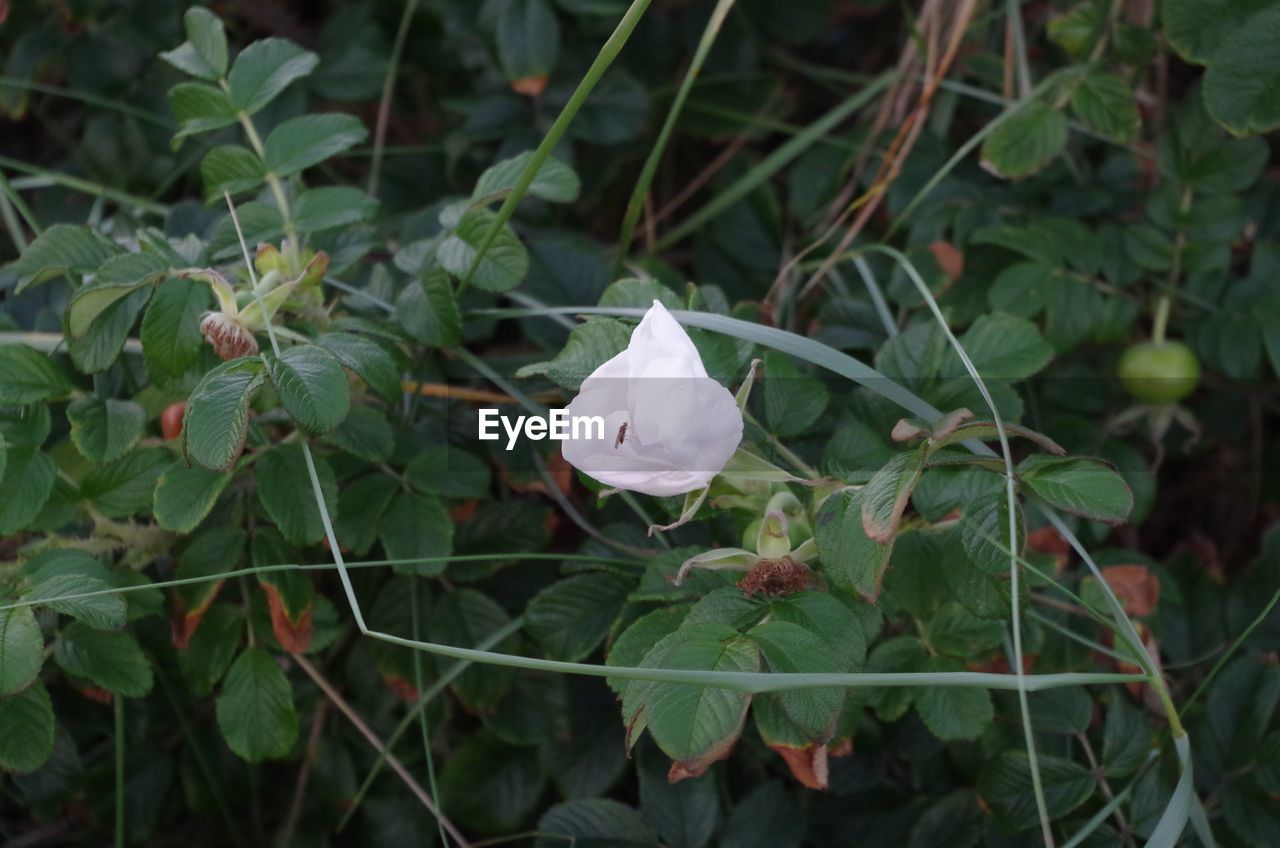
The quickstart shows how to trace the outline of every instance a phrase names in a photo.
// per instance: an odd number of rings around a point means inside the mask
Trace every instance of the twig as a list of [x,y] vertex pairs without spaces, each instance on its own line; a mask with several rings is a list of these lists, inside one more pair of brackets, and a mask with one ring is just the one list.
[[319,701],[315,711],[303,761],[301,765],[294,793],[286,820],[280,832],[278,844],[289,847],[293,842],[293,837],[300,814],[310,771],[317,757],[319,742],[329,704],[329,701]]
[[386,760],[388,764],[424,806],[440,823],[461,848],[468,848],[469,844],[463,835],[449,819],[444,816],[426,790],[418,783],[395,755],[388,750],[381,740],[327,680],[306,658],[299,654],[290,654],[294,660],[313,681],[333,704]]
[[[1106,800],[1110,802],[1114,800],[1114,795],[1085,733],[1081,732],[1075,734],[1083,749],[1092,771]],[[1135,842],[1128,823],[1121,809],[1117,807],[1114,811],[1114,817],[1121,830],[1121,836],[1127,848],[1136,848]]]

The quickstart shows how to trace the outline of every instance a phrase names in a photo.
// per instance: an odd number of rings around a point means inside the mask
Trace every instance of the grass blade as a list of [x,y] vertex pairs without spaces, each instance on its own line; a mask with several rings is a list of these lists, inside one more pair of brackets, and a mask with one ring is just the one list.
[[652,146],[628,202],[621,229],[614,268],[615,276],[619,274],[627,256],[643,207],[644,199],[648,192],[660,161],[688,96],[706,58],[735,0],[718,0],[696,48],[693,58],[677,92],[657,139]]
[[611,65],[629,38],[649,4],[651,0],[633,0],[614,31],[599,52],[577,87],[555,120],[496,214],[493,222],[477,247],[475,258],[458,288],[459,295],[466,289],[501,229],[511,217],[537,173],[561,139],[579,110],[603,75]]

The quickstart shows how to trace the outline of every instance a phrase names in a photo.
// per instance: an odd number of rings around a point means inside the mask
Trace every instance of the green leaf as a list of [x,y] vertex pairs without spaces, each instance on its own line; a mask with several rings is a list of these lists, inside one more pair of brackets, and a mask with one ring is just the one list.
[[9,695],[28,687],[36,678],[43,663],[43,637],[31,607],[0,610],[0,695]]
[[188,82],[179,84],[170,89],[167,95],[170,107],[179,126],[173,138],[175,145],[187,136],[216,130],[234,124],[237,119],[236,110],[225,92],[218,88],[205,83]]
[[69,338],[68,351],[75,366],[81,371],[92,373],[104,370],[113,364],[122,350],[127,337],[151,295],[152,287],[135,287],[123,297],[106,307],[89,328],[85,336],[78,338]]
[[556,17],[546,0],[510,0],[502,6],[496,22],[496,43],[499,61],[508,80],[513,81],[529,78],[548,77],[554,66],[559,49],[560,33]]
[[719,845],[723,848],[800,848],[806,828],[806,821],[795,799],[781,781],[771,780],[758,784],[737,802],[729,814],[721,833]]
[[76,400],[68,406],[66,413],[70,423],[72,440],[82,455],[93,462],[106,463],[115,460],[129,450],[142,434],[147,416],[141,406],[131,401],[86,396]]
[[764,390],[766,419],[774,433],[780,436],[792,436],[803,432],[820,418],[829,401],[827,390],[821,381],[799,370],[789,357],[774,351],[765,351],[764,360],[765,371]]
[[273,37],[260,40],[251,44],[239,54],[227,78],[229,89],[229,104],[234,111],[241,111],[251,115],[263,108],[294,80],[309,74],[319,62],[318,57],[286,39]]
[[1074,112],[1084,124],[1116,142],[1128,144],[1136,137],[1140,126],[1140,116],[1134,94],[1128,83],[1115,74],[1104,72],[1094,72],[1081,79],[1071,95],[1071,106]]
[[[539,168],[526,191],[526,195],[552,202],[566,203],[576,200],[580,191],[580,181],[576,171],[553,156],[547,158]],[[472,204],[485,205],[507,197],[532,158],[533,152],[527,151],[509,159],[506,159],[491,166],[479,177],[472,195]]]
[[0,482],[0,491],[4,491],[4,497],[0,497],[0,537],[8,536],[26,528],[34,521],[48,500],[53,490],[56,477],[56,467],[50,456],[33,448],[16,449],[9,447],[4,475]]
[[352,333],[325,333],[314,340],[315,344],[327,351],[345,368],[356,374],[371,388],[385,399],[391,401],[399,399],[401,395],[399,372],[393,359],[382,346],[363,336]]
[[1089,0],[1084,0],[1073,5],[1062,14],[1050,19],[1046,28],[1049,39],[1063,48],[1075,59],[1081,59],[1088,55],[1098,37],[1103,31],[1103,11],[1099,5]]
[[876,473],[862,490],[862,525],[868,539],[881,543],[889,543],[896,534],[912,492],[921,475],[926,454],[924,448],[896,454]]
[[423,447],[404,469],[404,480],[413,488],[424,493],[457,498],[485,498],[489,492],[490,473],[488,465],[482,460],[459,448],[449,445],[429,445]]
[[255,357],[243,357],[220,364],[207,373],[193,390],[187,402],[182,429],[185,455],[190,459],[211,470],[228,471],[243,449],[247,433],[250,399],[266,379],[265,369],[261,360]]
[[467,828],[494,834],[513,832],[531,815],[541,799],[545,783],[533,750],[509,746],[485,732],[472,735],[453,751],[441,770],[439,782],[441,808],[449,810],[451,819]]
[[1125,481],[1108,463],[1095,459],[1033,455],[1019,464],[1018,473],[1023,484],[1049,504],[1072,514],[1110,524],[1120,524],[1126,520],[1133,506],[1133,495]]
[[[623,716],[629,731],[629,743],[642,730],[647,728],[657,745],[675,761],[674,773],[695,776],[702,773],[710,763],[727,756],[741,732],[751,697],[748,693],[719,689],[693,684],[632,680],[623,693]],[[715,624],[696,624],[681,629],[659,641],[640,663],[640,667],[710,671],[759,671],[760,655],[755,645],[728,626]]]
[[[279,444],[261,456],[254,465],[254,482],[259,499],[284,536],[290,543],[301,546],[318,543],[325,535],[323,522],[314,496],[304,453],[299,443]],[[321,457],[313,457],[314,464],[327,508],[332,511],[337,503],[337,484],[330,466]]]
[[122,252],[120,247],[87,227],[68,224],[54,224],[45,229],[22,253],[14,268],[18,276],[18,284],[14,293],[21,293],[24,289],[64,274],[82,275],[95,271],[109,258]]
[[228,49],[223,23],[217,15],[203,7],[195,6],[185,12],[183,20],[187,41],[173,50],[160,53],[161,57],[177,68],[199,78],[214,81],[225,75],[228,62]]
[[373,217],[378,207],[377,201],[358,189],[339,186],[327,186],[306,191],[299,196],[294,207],[294,222],[300,233],[311,233],[356,223]]
[[1223,45],[1253,14],[1272,5],[1275,0],[1164,0],[1161,5],[1163,30],[1170,42],[1185,59],[1203,65],[1222,49]]
[[222,201],[224,192],[234,195],[257,188],[265,179],[265,170],[262,162],[254,152],[240,145],[221,145],[210,150],[201,161],[201,175],[204,187],[206,202],[212,204]]
[[1027,104],[993,131],[982,146],[982,159],[999,173],[1010,178],[1019,178],[1031,175],[1043,167],[1064,149],[1067,138],[1067,122],[1062,114],[1051,106],[1038,101]]
[[186,646],[177,651],[178,665],[193,694],[200,698],[207,698],[230,666],[239,647],[244,628],[244,614],[238,605],[222,603],[210,606],[204,615],[200,625],[191,636]]
[[54,656],[59,666],[69,674],[89,680],[97,687],[127,697],[143,697],[152,689],[153,681],[150,663],[132,635],[123,631],[107,631],[95,630],[77,620],[63,629],[55,645]]
[[[963,547],[971,562],[980,570],[989,574],[1007,574],[1011,560],[1009,545],[1009,516],[1007,494],[1001,493],[993,497],[985,498],[978,502],[965,505],[960,529]],[[1018,507],[1016,517],[1016,536],[1017,552],[1021,554],[1026,542],[1026,527],[1022,510]]]
[[868,600],[878,597],[885,570],[888,565],[893,542],[881,543],[870,539],[863,528],[862,517],[863,490],[849,490],[831,496],[823,504],[815,518],[815,535],[823,570],[839,588],[854,592]]
[[1213,53],[1204,76],[1203,94],[1210,113],[1234,134],[1241,135],[1263,133],[1280,126],[1280,4],[1272,3],[1243,22]]
[[[687,605],[663,607],[641,616],[617,637],[609,648],[606,659],[606,665],[612,667],[636,667],[657,643],[677,630],[692,609]],[[631,681],[610,677],[606,683],[618,694],[623,693]]]
[[[780,620],[770,620],[753,627],[747,634],[760,648],[769,670],[781,673],[814,673],[847,671],[840,667],[824,639],[796,623]],[[787,717],[811,740],[825,743],[833,735],[844,699],[844,691],[837,689],[799,689],[775,693]]]
[[570,843],[580,848],[656,848],[658,840],[653,824],[637,810],[609,798],[590,798],[562,802],[550,808],[538,821],[535,848],[561,848]]
[[[1013,832],[1035,827],[1039,820],[1031,783],[1029,758],[1022,751],[1003,751],[986,764],[979,777],[978,788],[980,795],[1002,825]],[[1056,818],[1066,815],[1084,803],[1094,792],[1094,778],[1084,767],[1068,760],[1040,754],[1038,760],[1049,817]]]
[[50,697],[42,684],[37,681],[23,691],[0,698],[0,727],[5,727],[5,733],[0,734],[0,767],[9,772],[28,773],[40,768],[49,757],[53,749],[56,724]]
[[308,432],[323,433],[337,426],[348,414],[350,407],[348,384],[341,365],[335,357],[318,345],[300,345],[285,349],[279,356],[267,354],[268,373],[284,406],[294,420]]
[[931,619],[923,626],[923,633],[928,643],[936,652],[962,659],[989,655],[992,650],[1000,646],[1004,637],[1004,629],[1001,622],[977,617],[960,604],[952,602],[942,605]]
[[12,344],[0,344],[0,406],[21,406],[68,394],[73,386],[61,369],[56,366],[48,356],[24,345]]
[[[984,689],[948,686],[925,686],[914,690],[915,705],[924,723],[935,736],[945,741],[969,740],[978,738],[993,721],[994,709],[990,693]],[[930,657],[926,664],[917,670],[935,672],[964,672],[964,664],[954,659],[943,657]]]
[[219,496],[232,479],[232,475],[199,467],[186,467],[180,463],[170,467],[159,479],[154,493],[153,514],[160,527],[177,533],[188,533],[195,529],[211,511]]
[[460,343],[462,338],[462,322],[448,274],[442,268],[431,268],[423,273],[416,284],[412,281],[404,288],[396,300],[396,319],[408,335],[416,341],[434,347],[451,347]]
[[938,845],[945,845],[949,848],[977,848],[982,842],[984,818],[979,802],[972,789],[955,789],[932,804],[915,819],[907,848],[931,848]]
[[1102,766],[1106,776],[1113,779],[1127,777],[1135,773],[1145,762],[1152,749],[1153,740],[1151,730],[1140,711],[1122,698],[1116,697],[1108,708],[1105,719],[1102,758]]
[[91,325],[101,314],[118,301],[141,287],[158,281],[168,269],[168,264],[157,255],[146,253],[127,253],[107,259],[98,271],[94,284],[78,289],[72,297],[67,311],[66,328],[67,334],[73,339],[82,337],[88,333]]
[[193,536],[179,555],[174,575],[178,579],[198,578],[202,579],[175,587],[174,596],[174,612],[171,619],[175,645],[183,648],[222,586],[222,581],[214,578],[230,570],[242,559],[245,541],[244,532],[235,526],[213,525]]
[[70,616],[97,630],[120,630],[126,625],[127,609],[123,595],[116,593],[61,600],[65,596],[110,590],[111,586],[101,578],[83,573],[62,573],[52,575],[37,582],[22,598],[26,601],[38,601],[62,614]]
[[298,735],[298,718],[294,708],[291,684],[269,653],[258,647],[249,647],[237,658],[227,674],[216,702],[216,714],[218,725],[231,750],[249,762],[257,762],[269,758],[281,758],[289,753]]
[[[480,288],[496,292],[507,291],[519,285],[527,273],[529,261],[526,249],[509,225],[503,223],[471,280]],[[478,246],[497,219],[496,212],[481,208],[467,211],[448,237],[440,245],[437,252],[438,261],[445,270],[459,278],[465,277],[476,258]]]
[[342,424],[325,435],[324,440],[355,456],[370,462],[381,462],[387,459],[394,449],[395,434],[384,411],[371,406],[357,406],[352,409]]
[[158,286],[143,316],[140,333],[145,361],[149,372],[176,378],[187,372],[197,362],[204,339],[200,329],[200,319],[211,301],[207,285],[191,279],[173,278]]
[[[965,332],[959,340],[975,367],[984,379],[1011,382],[1027,378],[1044,368],[1052,358],[1054,351],[1033,323],[1025,319],[997,312],[981,316]],[[964,377],[968,373],[955,351],[947,351],[940,370],[943,377]]]
[[1033,318],[1042,311],[1047,301],[1050,288],[1057,283],[1058,269],[1039,261],[1030,261],[1012,264],[996,275],[988,292],[988,301],[994,309],[1023,318]]
[[338,506],[338,515],[334,523],[335,532],[342,547],[361,555],[366,554],[376,540],[380,518],[394,495],[402,489],[398,478],[377,471],[359,478],[345,487],[341,493]]
[[[283,231],[283,220],[277,207],[264,202],[251,201],[238,206],[238,217],[246,244],[253,245],[278,239]],[[229,214],[219,220],[208,243],[208,254],[215,259],[242,258],[239,237]]]
[[299,172],[363,142],[367,136],[367,131],[359,118],[348,114],[333,113],[304,115],[281,123],[267,136],[263,160],[266,170],[282,178]]
[[620,322],[611,319],[589,320],[574,327],[561,351],[551,360],[524,366],[515,373],[518,378],[541,374],[565,388],[577,390],[585,379],[604,362],[626,349],[630,339],[631,330]]
[[[453,525],[445,508],[436,497],[408,492],[401,492],[383,515],[379,525],[378,535],[388,559],[401,560],[449,556],[453,549]],[[447,564],[444,560],[412,564],[398,564],[392,567],[396,573],[426,576],[437,576],[444,572]]]
[[153,503],[153,491],[160,476],[171,463],[172,458],[167,450],[157,447],[138,448],[111,463],[90,470],[80,481],[80,494],[97,510],[109,518],[123,518],[148,510]]
[[637,752],[640,806],[645,815],[656,827],[661,844],[675,848],[704,848],[720,824],[720,795],[717,781],[710,775],[671,782],[668,777],[669,762],[653,746],[644,746]]
[[[510,616],[494,601],[480,592],[472,589],[460,589],[449,592],[433,606],[427,626],[430,641],[461,647],[473,647],[510,622]],[[514,674],[513,669],[506,667],[475,665],[468,668],[453,681],[452,689],[470,710],[487,710],[496,706],[511,687]],[[518,643],[513,635],[505,639],[492,651],[511,652]]]
[[525,611],[526,629],[540,645],[548,658],[576,662],[588,657],[604,639],[622,609],[631,586],[631,581],[606,573],[585,573],[561,579],[541,591],[530,600]]

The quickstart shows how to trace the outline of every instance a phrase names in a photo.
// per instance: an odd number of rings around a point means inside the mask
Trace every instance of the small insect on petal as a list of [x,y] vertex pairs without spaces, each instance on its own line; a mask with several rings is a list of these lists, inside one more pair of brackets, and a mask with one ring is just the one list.
[[615,449],[619,448],[624,442],[628,424],[624,422],[620,427],[618,431],[614,446]]

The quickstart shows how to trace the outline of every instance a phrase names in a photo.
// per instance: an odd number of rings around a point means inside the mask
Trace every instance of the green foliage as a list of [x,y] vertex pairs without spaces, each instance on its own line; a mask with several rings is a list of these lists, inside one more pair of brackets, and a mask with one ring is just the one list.
[[[1153,19],[1106,0],[1028,4],[647,3],[612,0],[496,0],[395,8],[366,3],[283,4],[272,16],[205,6],[73,3],[54,17],[15,3],[0,30],[0,114],[9,148],[0,165],[0,657],[0,810],[6,837],[25,844],[66,820],[68,840],[138,844],[434,844],[523,839],[539,846],[949,845],[1207,843],[1266,847],[1280,842],[1276,566],[1275,383],[1280,367],[1280,189],[1272,163],[1278,114],[1275,0],[1165,0]],[[711,378],[735,394],[745,426],[733,457],[704,487],[662,498],[617,490],[567,463],[553,439],[478,440],[480,409],[516,418],[567,406],[588,377],[623,349],[655,299],[679,317]],[[681,396],[633,392],[614,450],[700,444],[707,417],[699,410],[664,429]],[[637,365],[659,375],[688,364],[675,344]]]

